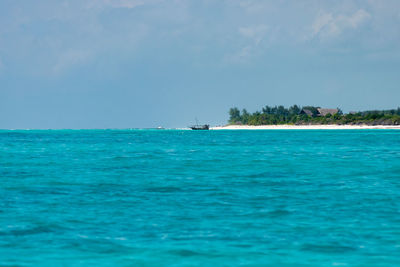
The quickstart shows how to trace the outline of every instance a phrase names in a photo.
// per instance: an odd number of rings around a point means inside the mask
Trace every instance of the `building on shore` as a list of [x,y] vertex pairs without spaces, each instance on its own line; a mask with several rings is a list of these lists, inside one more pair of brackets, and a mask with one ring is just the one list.
[[340,111],[337,109],[327,109],[319,108],[317,109],[319,114],[317,115],[320,116],[324,116],[329,115],[327,114],[334,115],[336,114]]
[[304,114],[308,116],[314,117],[319,116],[324,116],[329,115],[327,114],[334,115],[336,114],[340,111],[337,109],[333,109],[317,108],[314,110],[313,110],[309,108],[304,108],[300,111],[300,115]]
[[299,114],[302,115],[304,115],[311,116],[312,118],[313,114],[312,110],[303,108],[300,112]]

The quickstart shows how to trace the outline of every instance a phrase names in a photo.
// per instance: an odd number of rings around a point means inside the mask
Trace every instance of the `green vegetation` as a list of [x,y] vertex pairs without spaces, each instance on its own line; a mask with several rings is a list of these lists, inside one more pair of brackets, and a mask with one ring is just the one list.
[[321,124],[359,125],[363,124],[370,125],[400,125],[400,108],[389,110],[374,110],[345,114],[339,109],[320,109],[319,107],[307,106],[302,107],[294,105],[286,109],[284,106],[276,106],[274,107],[266,106],[260,111],[249,113],[245,108],[241,111],[235,107],[229,110],[230,119],[228,124],[258,125],[272,125],[287,124],[298,125]]

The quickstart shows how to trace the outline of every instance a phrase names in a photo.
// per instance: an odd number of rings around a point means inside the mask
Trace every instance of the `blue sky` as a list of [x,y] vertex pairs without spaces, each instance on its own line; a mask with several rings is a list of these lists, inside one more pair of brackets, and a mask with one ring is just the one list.
[[265,105],[317,105],[325,107],[340,107],[346,111],[400,107],[400,0],[347,0],[325,1],[306,0],[302,1],[213,0],[76,0],[72,1],[36,0],[0,0],[0,128],[102,128],[163,127],[182,127],[192,124],[195,118],[214,125],[227,123],[229,108],[235,106],[253,111],[261,109]]

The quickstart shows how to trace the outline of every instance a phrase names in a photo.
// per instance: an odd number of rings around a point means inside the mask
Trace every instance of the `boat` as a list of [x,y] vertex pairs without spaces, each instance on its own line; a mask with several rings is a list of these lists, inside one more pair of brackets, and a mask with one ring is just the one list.
[[190,126],[189,127],[190,129],[195,130],[209,130],[209,126],[208,124],[200,125],[199,126],[198,121],[196,117],[196,125]]
[[191,126],[188,128],[191,128],[193,130],[209,130],[209,125],[205,124],[206,125],[197,125]]

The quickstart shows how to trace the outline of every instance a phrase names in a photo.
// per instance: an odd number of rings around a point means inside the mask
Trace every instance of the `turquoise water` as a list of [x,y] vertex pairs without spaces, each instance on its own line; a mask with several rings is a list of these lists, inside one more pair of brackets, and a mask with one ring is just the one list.
[[151,130],[59,130],[53,131],[0,131],[0,266],[277,266],[400,266],[400,131],[393,130],[207,131]]

